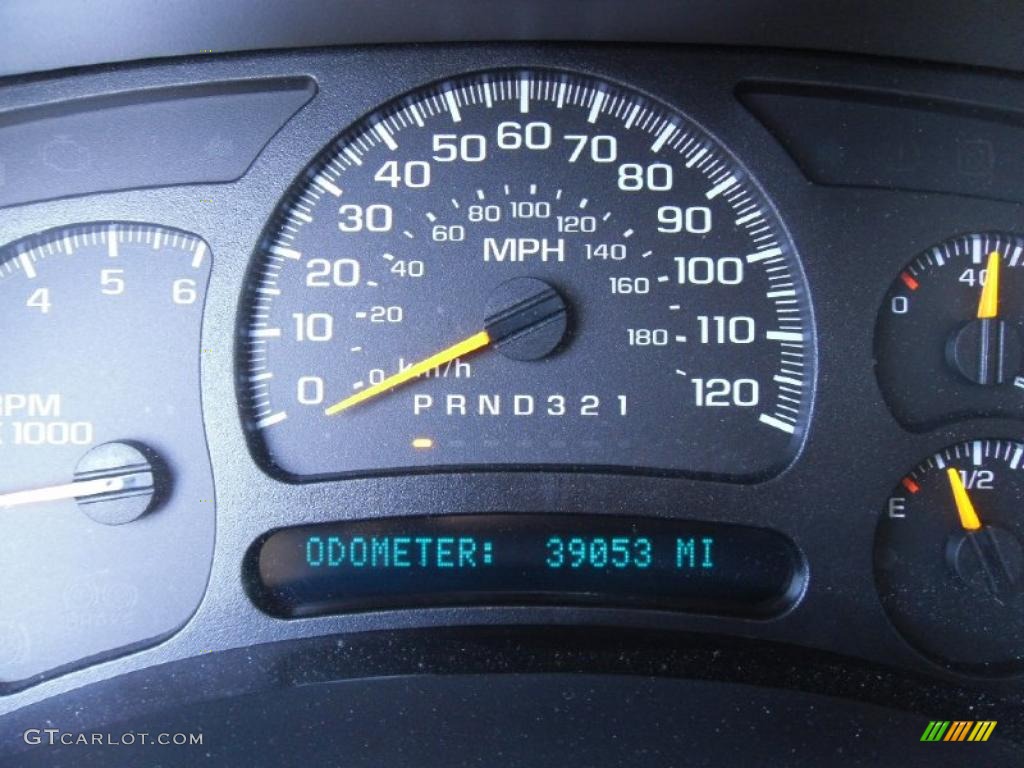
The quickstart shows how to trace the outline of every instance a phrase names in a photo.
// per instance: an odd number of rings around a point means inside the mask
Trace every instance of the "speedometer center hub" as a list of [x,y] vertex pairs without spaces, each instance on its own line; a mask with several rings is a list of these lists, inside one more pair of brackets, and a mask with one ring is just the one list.
[[557,290],[545,281],[528,277],[520,277],[506,281],[492,291],[484,324],[497,350],[510,359],[524,361],[541,359],[554,352],[562,343],[568,327],[568,308],[565,300]]

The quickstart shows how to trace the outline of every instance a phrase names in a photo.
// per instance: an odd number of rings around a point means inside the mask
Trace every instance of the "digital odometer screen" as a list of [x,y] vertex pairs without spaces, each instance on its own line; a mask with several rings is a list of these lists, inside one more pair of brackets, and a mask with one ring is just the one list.
[[789,540],[774,531],[744,526],[611,516],[490,514],[390,519],[300,526],[272,532],[255,543],[249,554],[250,595],[263,610],[279,616],[304,616],[336,612],[436,606],[514,604],[595,605],[659,608],[718,614],[764,616],[784,610],[803,587],[802,560]]

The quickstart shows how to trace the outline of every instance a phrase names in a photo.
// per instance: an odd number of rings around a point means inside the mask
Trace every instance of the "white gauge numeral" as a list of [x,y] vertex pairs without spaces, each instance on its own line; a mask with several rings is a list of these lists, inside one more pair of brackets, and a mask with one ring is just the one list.
[[613,295],[641,295],[650,293],[651,286],[650,279],[646,277],[630,277],[610,277],[611,291]]
[[416,278],[424,277],[425,272],[425,265],[423,261],[417,260],[397,260],[392,265],[389,272],[399,277]]
[[359,261],[349,258],[342,258],[331,261],[323,258],[312,258],[307,263],[306,286],[314,288],[328,288],[332,287],[350,288],[359,285],[361,277],[361,266]]
[[190,305],[195,303],[198,297],[197,285],[195,280],[187,278],[183,278],[174,281],[172,285],[172,299],[175,304],[182,305]]
[[465,228],[461,225],[445,225],[437,224],[432,229],[431,237],[434,242],[460,242],[466,239]]
[[125,281],[123,277],[124,270],[119,268],[101,269],[100,276],[101,293],[105,295],[120,295],[124,293],[125,289]]
[[627,257],[627,252],[626,245],[622,243],[605,243],[593,244],[587,243],[585,246],[585,254],[588,261],[594,260],[607,261],[605,260],[620,261],[624,261]]
[[562,233],[592,233],[596,231],[597,225],[596,217],[590,216],[564,215],[556,217],[558,225],[558,231]]
[[495,223],[500,221],[502,216],[501,207],[497,205],[470,205],[467,212],[467,217],[470,222],[475,223],[482,222]]
[[756,337],[756,325],[753,318],[745,316],[728,317],[724,316],[708,316],[702,315],[697,317],[700,328],[701,344],[748,344],[754,342]]
[[388,232],[392,229],[393,213],[391,206],[384,204],[373,204],[365,206],[353,204],[346,204],[339,207],[339,213],[342,219],[338,224],[339,228],[342,232],[351,233],[364,231],[376,233]]
[[695,403],[697,407],[728,407],[732,406],[747,407],[756,406],[759,401],[759,384],[756,380],[747,378],[732,380],[721,378],[704,379],[696,377],[693,381],[695,393]]
[[627,328],[629,346],[641,347],[654,346],[667,346],[669,342],[669,335],[667,330],[662,328],[651,329],[645,328]]
[[402,306],[374,306],[370,308],[369,317],[370,322],[377,323],[402,323],[404,313]]
[[684,209],[678,206],[663,206],[658,208],[658,232],[676,234],[684,232],[692,234],[706,234],[712,230],[712,214],[710,208],[700,206],[690,207]]
[[589,158],[596,163],[607,163],[614,162],[617,158],[617,142],[616,137],[608,135],[589,136],[585,135],[566,135],[562,137],[567,141],[575,144],[569,158],[569,163],[575,163],[589,146]]
[[292,316],[295,323],[296,340],[300,342],[308,341],[319,342],[329,341],[333,336],[333,316],[326,313],[293,313]]
[[548,219],[551,215],[551,203],[544,201],[514,201],[509,204],[513,219]]
[[429,187],[431,182],[430,164],[425,161],[408,161],[403,163],[393,160],[387,160],[373,176],[375,181],[388,184],[391,188],[397,188],[404,185],[409,188],[415,189]]
[[299,378],[297,382],[297,401],[303,405],[318,405],[322,403],[324,399],[324,382],[322,378],[314,376],[305,376]]
[[960,474],[964,485],[967,490],[993,490],[995,479],[994,471],[981,469],[983,470],[960,470]]
[[522,148],[538,151],[550,148],[552,141],[551,125],[543,122],[533,122],[522,125],[517,122],[500,122],[497,131],[498,146],[502,149],[509,150],[516,150]]
[[433,139],[433,159],[438,162],[451,162],[457,160],[467,162],[480,162],[486,159],[487,153],[487,141],[485,136],[472,134],[458,136],[454,134],[434,134]]
[[676,257],[677,268],[677,277],[679,284],[706,285],[718,284],[725,285],[737,285],[743,282],[744,276],[744,264],[741,258],[733,257],[725,257],[714,259],[707,257]]
[[13,445],[37,446],[90,445],[94,440],[94,427],[92,422],[84,421],[73,422],[61,421],[12,421],[13,431]]
[[38,288],[30,295],[26,302],[26,307],[36,308],[43,314],[49,314],[51,307],[50,288]]
[[673,186],[673,170],[671,166],[663,163],[654,163],[646,166],[632,163],[623,163],[618,170],[618,188],[623,191],[670,191]]

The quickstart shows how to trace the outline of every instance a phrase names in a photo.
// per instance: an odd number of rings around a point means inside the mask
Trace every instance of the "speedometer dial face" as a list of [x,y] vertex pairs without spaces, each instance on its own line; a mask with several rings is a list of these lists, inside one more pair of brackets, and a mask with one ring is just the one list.
[[649,98],[604,81],[548,71],[503,71],[473,75],[424,88],[383,107],[347,130],[302,173],[269,224],[251,269],[242,324],[239,386],[254,446],[271,470],[296,478],[471,467],[602,468],[753,480],[778,472],[796,456],[806,426],[815,371],[814,340],[806,287],[795,249],[769,198],[730,152],[689,118]]

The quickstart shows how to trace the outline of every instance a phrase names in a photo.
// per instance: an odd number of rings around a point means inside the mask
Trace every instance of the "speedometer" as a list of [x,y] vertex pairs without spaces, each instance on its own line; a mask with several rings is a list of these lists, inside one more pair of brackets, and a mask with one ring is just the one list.
[[298,479],[402,471],[513,467],[606,469],[754,480],[773,475],[791,462],[803,441],[815,375],[814,339],[806,285],[795,249],[770,199],[727,148],[682,113],[621,86],[583,76],[542,70],[505,70],[465,76],[423,88],[384,106],[349,128],[302,172],[270,221],[250,270],[240,335],[239,387],[252,443],[271,471]]

